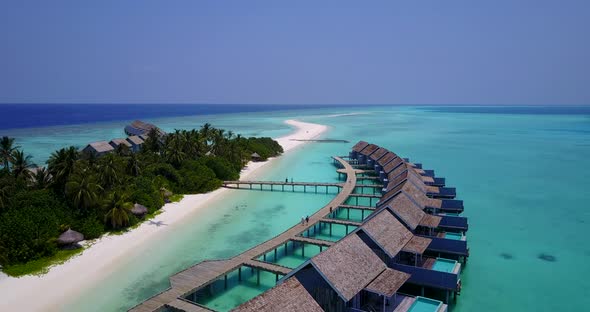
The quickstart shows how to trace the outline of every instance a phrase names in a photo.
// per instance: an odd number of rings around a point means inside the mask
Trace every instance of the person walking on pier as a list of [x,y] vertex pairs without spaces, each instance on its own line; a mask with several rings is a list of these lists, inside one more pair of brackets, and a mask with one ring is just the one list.
[[309,216],[307,216],[305,220],[306,220],[306,223],[309,223]]
[[303,216],[301,219],[301,225],[304,225],[305,219]]
[[288,178],[286,178],[285,181],[285,183],[288,183]]

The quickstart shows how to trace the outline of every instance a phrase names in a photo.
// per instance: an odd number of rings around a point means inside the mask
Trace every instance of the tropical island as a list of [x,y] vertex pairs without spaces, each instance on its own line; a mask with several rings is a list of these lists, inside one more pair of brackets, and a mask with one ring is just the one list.
[[262,161],[281,154],[284,150],[277,141],[267,137],[243,137],[232,132],[215,128],[207,123],[199,129],[177,130],[167,135],[156,128],[148,129],[142,139],[141,149],[137,149],[131,142],[123,144],[112,144],[112,150],[103,154],[88,148],[81,150],[73,146],[63,148],[52,153],[45,168],[32,163],[31,158],[16,143],[14,138],[2,137],[0,144],[0,263],[5,274],[16,276],[44,272],[50,265],[62,262],[82,250],[76,243],[83,239],[95,239],[106,233],[119,233],[133,227],[157,214],[166,202],[178,201],[185,194],[196,194],[209,192],[220,187],[223,180],[233,180],[239,178],[240,172],[251,159]]

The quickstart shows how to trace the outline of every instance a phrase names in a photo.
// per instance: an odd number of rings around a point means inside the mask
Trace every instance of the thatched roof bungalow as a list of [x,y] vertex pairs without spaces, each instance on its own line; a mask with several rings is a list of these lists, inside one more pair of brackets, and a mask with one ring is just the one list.
[[130,149],[132,148],[132,144],[125,139],[119,138],[115,138],[117,139],[112,139],[109,143],[112,147],[116,149],[117,148],[120,146],[124,146]]
[[98,157],[103,155],[114,151],[114,148],[109,142],[105,141],[97,141],[99,142],[94,142],[89,144],[84,148],[82,150],[84,153],[93,154]]
[[255,152],[251,154],[251,160],[254,161],[259,161],[261,160],[261,156],[257,153]]
[[69,229],[63,233],[58,237],[57,241],[58,245],[63,246],[76,246],[77,243],[84,240],[84,236],[80,233]]
[[131,210],[132,214],[136,215],[134,216],[142,217],[146,214],[148,213],[148,208],[140,204],[137,203],[136,202]]

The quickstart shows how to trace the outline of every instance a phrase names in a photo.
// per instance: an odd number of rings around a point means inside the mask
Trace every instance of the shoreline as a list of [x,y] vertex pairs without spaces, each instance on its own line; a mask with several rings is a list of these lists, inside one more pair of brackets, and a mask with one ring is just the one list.
[[[99,283],[102,278],[112,273],[117,267],[112,264],[121,261],[136,250],[147,245],[158,237],[164,235],[169,231],[168,226],[162,227],[156,225],[160,223],[172,225],[181,223],[199,214],[208,204],[217,199],[221,199],[229,190],[225,188],[220,188],[212,192],[204,194],[185,195],[181,201],[164,205],[161,209],[162,213],[149,220],[144,222],[138,227],[122,234],[116,235],[109,234],[88,243],[88,247],[80,254],[59,265],[51,267],[46,274],[39,276],[26,276],[15,278],[0,274],[0,294],[4,297],[0,301],[0,310],[17,308],[29,311],[48,311],[58,310],[74,294]],[[285,123],[295,128],[293,132],[283,137],[275,138],[283,148],[285,154],[307,143],[306,141],[296,141],[292,139],[303,139],[307,140],[316,138],[328,130],[328,126],[286,119]],[[275,158],[271,158],[263,162],[250,162],[241,170],[240,179],[254,178],[262,173],[264,168],[268,168]],[[35,300],[26,300],[31,294],[35,294]]]

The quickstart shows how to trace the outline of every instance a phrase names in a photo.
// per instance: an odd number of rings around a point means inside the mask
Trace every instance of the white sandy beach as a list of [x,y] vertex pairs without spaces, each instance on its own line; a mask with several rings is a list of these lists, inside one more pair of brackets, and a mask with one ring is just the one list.
[[[122,235],[110,235],[102,237],[94,242],[80,255],[73,258],[61,265],[52,267],[47,274],[40,276],[27,276],[19,278],[14,278],[0,275],[0,311],[57,311],[69,297],[100,282],[101,278],[106,274],[116,270],[116,263],[130,254],[137,248],[148,245],[171,228],[171,226],[162,227],[152,224],[157,223],[172,225],[191,218],[201,210],[209,207],[212,200],[218,198],[229,190],[222,188],[207,194],[187,195],[178,203],[166,204],[162,209],[162,213],[138,227]],[[276,139],[281,145],[286,153],[306,142],[297,140],[308,140],[316,138],[327,130],[327,126],[291,120],[287,120],[286,123],[297,129],[292,134]],[[255,179],[260,173],[262,168],[273,162],[272,158],[265,162],[250,162],[241,173],[241,179]]]

